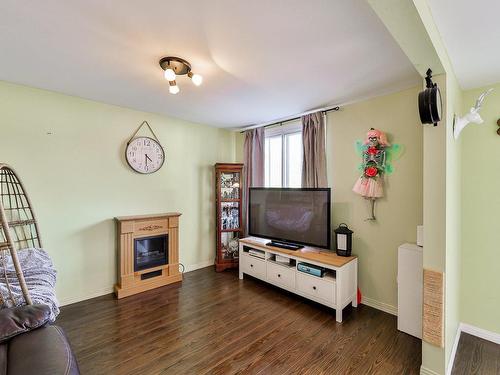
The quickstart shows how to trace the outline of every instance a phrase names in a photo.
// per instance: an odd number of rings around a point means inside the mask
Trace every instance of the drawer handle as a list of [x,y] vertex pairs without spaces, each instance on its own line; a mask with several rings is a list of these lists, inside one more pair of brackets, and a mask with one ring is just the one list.
[[253,264],[249,265],[253,268]]
[[281,277],[281,274],[276,275],[279,277]]
[[313,290],[316,290],[316,286],[313,286]]

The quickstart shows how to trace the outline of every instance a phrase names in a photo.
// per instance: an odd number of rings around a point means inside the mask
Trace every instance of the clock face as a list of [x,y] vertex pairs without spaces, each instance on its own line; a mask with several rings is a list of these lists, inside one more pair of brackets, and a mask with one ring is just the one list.
[[126,152],[126,159],[130,167],[137,172],[144,174],[153,173],[160,169],[164,162],[165,154],[161,145],[154,139],[147,137],[136,137],[127,145]]

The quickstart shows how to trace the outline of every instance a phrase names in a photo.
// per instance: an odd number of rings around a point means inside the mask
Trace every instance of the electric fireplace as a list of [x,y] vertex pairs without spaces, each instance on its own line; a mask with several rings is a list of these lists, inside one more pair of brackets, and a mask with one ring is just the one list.
[[179,218],[181,214],[173,212],[160,214],[146,215],[124,216],[115,218],[117,225],[118,265],[118,279],[115,285],[115,292],[118,298],[122,298],[166,285],[182,281],[182,275],[179,268]]
[[134,270],[135,272],[163,265],[168,263],[168,234],[134,239]]

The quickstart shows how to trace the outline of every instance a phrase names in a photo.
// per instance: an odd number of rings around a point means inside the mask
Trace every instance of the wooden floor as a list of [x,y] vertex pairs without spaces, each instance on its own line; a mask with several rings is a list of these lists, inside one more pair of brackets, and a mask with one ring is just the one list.
[[460,339],[455,358],[452,375],[471,375],[475,374],[488,375],[500,375],[500,345],[494,343],[465,333],[461,333]]
[[421,344],[419,340],[396,330],[396,317],[362,305],[355,309],[349,307],[344,310],[345,319],[342,324],[336,323],[334,311],[249,277],[239,281],[236,272],[215,273],[211,267],[185,274],[184,282],[116,301],[112,295],[105,296],[63,307],[57,322],[68,334],[83,374],[332,374],[418,374],[421,361]]

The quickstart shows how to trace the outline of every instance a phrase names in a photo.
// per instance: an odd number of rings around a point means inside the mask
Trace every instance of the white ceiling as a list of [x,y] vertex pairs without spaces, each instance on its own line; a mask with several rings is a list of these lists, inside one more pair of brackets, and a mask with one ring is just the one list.
[[500,0],[428,0],[434,20],[441,35],[458,80],[463,89],[470,89],[500,82],[500,23],[498,17],[500,13]]
[[[224,127],[244,126],[268,121],[327,105],[346,102],[406,88],[420,83],[421,79],[384,26],[364,0],[254,0],[180,1],[146,0],[141,1],[101,0],[62,1],[57,0],[1,0],[0,5],[0,79],[145,111],[159,113],[197,122]],[[170,95],[158,61],[164,55],[177,55],[190,61],[194,71],[204,75],[204,84],[196,88],[185,76],[179,79],[180,94]]]

